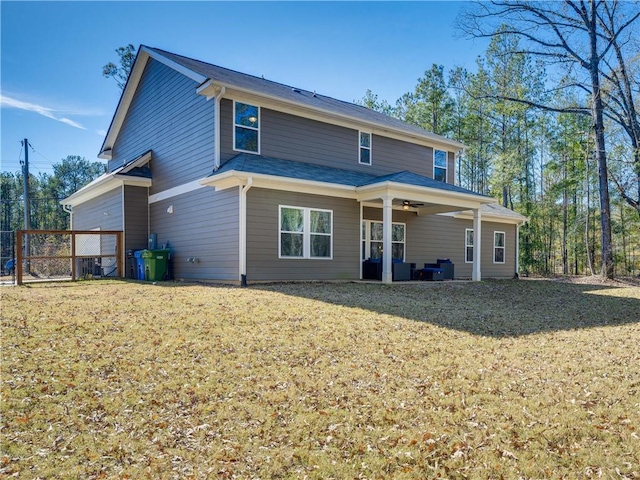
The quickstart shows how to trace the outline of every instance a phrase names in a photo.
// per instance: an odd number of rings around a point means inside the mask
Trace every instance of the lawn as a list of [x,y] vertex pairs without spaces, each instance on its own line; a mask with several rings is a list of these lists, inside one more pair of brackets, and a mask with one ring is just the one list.
[[470,282],[448,282],[384,285],[372,283],[301,283],[256,285],[246,288],[223,286],[103,281],[2,287],[2,362],[0,475],[32,478],[453,478],[537,479],[542,478],[640,478],[640,287],[621,284],[577,284],[546,280]]

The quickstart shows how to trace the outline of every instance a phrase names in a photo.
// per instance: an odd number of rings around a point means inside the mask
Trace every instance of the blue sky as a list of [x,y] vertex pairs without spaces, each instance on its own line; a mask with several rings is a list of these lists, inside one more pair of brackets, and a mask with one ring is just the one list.
[[349,101],[362,98],[368,88],[393,104],[404,93],[413,89],[418,78],[434,63],[444,65],[447,70],[458,64],[474,71],[476,58],[484,53],[487,43],[456,37],[453,24],[465,2],[156,2],[19,2],[0,1],[1,26],[1,80],[2,102],[0,132],[1,153],[0,171],[20,171],[20,160],[24,158],[20,141],[26,137],[33,148],[29,153],[30,171],[34,173],[52,173],[51,165],[70,155],[79,155],[95,161],[121,93],[114,80],[102,77],[102,65],[118,59],[115,49],[128,43],[148,45],[222,66]]

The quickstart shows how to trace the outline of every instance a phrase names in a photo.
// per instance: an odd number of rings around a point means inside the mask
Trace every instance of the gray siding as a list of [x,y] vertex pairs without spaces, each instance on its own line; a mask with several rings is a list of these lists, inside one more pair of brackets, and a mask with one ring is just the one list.
[[[238,240],[239,230],[238,216],[239,208],[239,190],[234,188],[215,193],[214,188],[206,187],[184,194],[151,204],[150,209],[151,233],[158,233],[158,247],[168,244],[172,251],[172,264],[174,278],[238,281],[239,277],[239,244]],[[191,263],[186,260],[192,256],[198,259],[198,263]],[[173,206],[173,213],[167,213],[168,206]]]
[[123,228],[122,205],[122,188],[120,186],[75,207],[74,207],[72,219],[72,229],[77,230],[91,230],[95,229],[106,230],[116,230],[121,231]]
[[[359,237],[360,233],[359,218],[359,204],[353,200],[252,188],[248,193],[247,224],[247,274],[249,282],[253,280],[308,280],[353,279],[359,278]],[[333,260],[315,259],[278,259],[279,225],[279,205],[327,209],[333,211]]]
[[124,208],[125,212],[124,225],[124,238],[125,250],[138,250],[147,248],[148,236],[148,218],[149,214],[148,197],[148,187],[124,186]]
[[111,170],[149,150],[153,151],[150,165],[153,178],[152,194],[195,180],[205,177],[212,172],[214,159],[214,117],[215,103],[196,93],[197,83],[183,75],[154,60],[150,60],[146,67],[141,80],[113,149],[114,159],[108,163]]
[[[439,258],[449,258],[455,265],[455,278],[472,278],[472,263],[465,263],[465,229],[473,227],[473,221],[437,215],[429,215],[423,217],[415,216],[407,221],[407,228],[406,261],[415,263],[419,266],[425,263],[433,263]],[[515,273],[515,257],[516,227],[513,225],[482,221],[481,256],[481,274],[483,278],[512,278]],[[505,231],[505,264],[495,264],[493,260],[493,240],[495,231]]]
[[[431,148],[377,135],[372,135],[372,165],[363,165],[358,162],[359,149],[358,130],[342,127],[268,109],[261,108],[261,155],[272,157],[381,175],[407,170],[433,178],[433,152]],[[221,103],[221,162],[228,160],[239,152],[233,151],[233,101],[224,98]],[[454,183],[454,152],[449,152],[448,182]]]

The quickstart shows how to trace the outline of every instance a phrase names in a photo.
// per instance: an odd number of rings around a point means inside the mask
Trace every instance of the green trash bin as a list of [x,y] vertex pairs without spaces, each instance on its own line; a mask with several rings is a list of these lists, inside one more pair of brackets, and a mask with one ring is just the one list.
[[168,264],[170,253],[170,249],[160,249],[158,250],[143,250],[141,256],[144,260],[146,275],[146,280],[151,281],[160,281],[164,280],[168,272]]

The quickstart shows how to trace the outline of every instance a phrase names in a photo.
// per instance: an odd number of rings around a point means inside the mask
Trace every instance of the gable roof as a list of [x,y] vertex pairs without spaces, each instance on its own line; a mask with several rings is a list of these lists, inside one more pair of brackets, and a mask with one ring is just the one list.
[[148,150],[142,154],[128,161],[123,165],[112,172],[106,172],[58,203],[63,205],[74,206],[78,205],[99,195],[107,192],[122,185],[128,185],[149,187],[152,183],[152,176],[148,164],[152,156],[152,151]]
[[302,114],[316,114],[328,120],[332,119],[353,124],[355,129],[359,126],[366,128],[377,134],[394,134],[446,146],[453,151],[465,148],[464,144],[449,139],[362,106],[323,95],[314,92],[243,73],[162,50],[142,45],[139,50],[119,103],[99,154],[100,158],[110,158],[110,151],[117,137],[148,59],[152,58],[189,77],[199,84],[198,93],[204,93],[200,90],[210,84],[244,94],[251,94],[298,110]]

